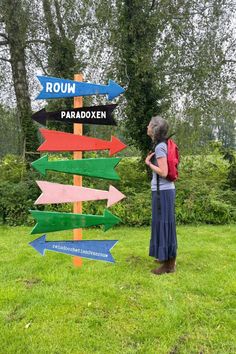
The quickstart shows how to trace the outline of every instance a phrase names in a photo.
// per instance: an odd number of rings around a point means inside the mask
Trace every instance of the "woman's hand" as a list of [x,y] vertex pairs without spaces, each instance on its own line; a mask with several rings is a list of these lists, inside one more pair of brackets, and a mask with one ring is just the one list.
[[150,166],[151,160],[151,159],[155,154],[155,152],[151,152],[153,153],[149,153],[146,158],[145,161],[146,165]]
[[166,178],[166,177],[168,173],[168,169],[167,158],[165,157],[158,158],[157,161],[158,166],[157,166],[154,164],[150,165],[151,163],[151,159],[155,154],[155,152],[153,152],[148,154],[145,160],[146,165],[148,165],[151,169],[151,170],[155,172],[160,176],[164,178]]

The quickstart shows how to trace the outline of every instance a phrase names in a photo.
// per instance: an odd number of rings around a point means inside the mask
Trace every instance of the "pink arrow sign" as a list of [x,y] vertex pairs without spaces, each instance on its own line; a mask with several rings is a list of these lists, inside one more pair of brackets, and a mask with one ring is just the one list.
[[106,150],[110,150],[109,155],[111,156],[120,151],[128,147],[118,139],[115,137],[113,135],[111,141],[108,141],[90,137],[77,135],[53,130],[49,130],[41,128],[40,131],[43,136],[45,140],[41,146],[36,151],[44,151],[53,152],[62,151],[60,152],[67,151],[89,151]]
[[36,200],[34,204],[43,204],[75,202],[83,201],[102,200],[107,199],[107,207],[111,207],[110,206],[125,198],[125,195],[120,192],[114,187],[110,185],[109,191],[99,190],[77,186],[67,185],[57,183],[53,183],[45,181],[35,181],[38,185],[42,192],[38,199]]

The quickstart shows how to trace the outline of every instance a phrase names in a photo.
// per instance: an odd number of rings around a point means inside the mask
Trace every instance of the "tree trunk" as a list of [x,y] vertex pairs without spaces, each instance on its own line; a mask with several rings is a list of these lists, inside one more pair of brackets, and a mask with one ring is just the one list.
[[[75,44],[73,40],[66,35],[66,33],[61,16],[59,3],[55,0],[54,1],[46,0],[42,0],[43,7],[46,27],[49,35],[49,46],[47,51],[48,59],[48,68],[47,70],[51,76],[53,76],[73,80],[76,66],[75,53]],[[51,100],[48,104],[48,108],[53,111],[59,110],[62,106],[68,109],[72,107],[72,100],[69,98],[64,98],[59,100]],[[57,122],[49,122],[48,127],[52,129],[62,128],[61,124]],[[72,126],[68,125],[68,126],[63,127],[64,131],[72,132]],[[55,14],[52,12],[54,5],[55,10]]]
[[156,38],[157,26],[152,18],[150,14],[150,5],[149,1],[137,0],[127,0],[123,1],[118,1],[118,27],[116,30],[115,36],[119,50],[117,55],[118,61],[118,74],[122,85],[129,83],[125,95],[127,102],[126,113],[127,117],[125,121],[127,136],[130,140],[140,151],[144,160],[151,147],[151,140],[146,133],[146,128],[152,116],[160,113],[163,109],[158,102],[163,98],[163,94],[160,85],[157,85],[158,80],[154,62],[155,38]]
[[[27,32],[27,17],[26,12],[23,8],[22,2],[18,0],[4,0],[4,19],[8,40],[11,62],[13,81],[17,105],[17,115],[21,125],[22,133],[21,151],[34,152],[38,146],[37,130],[31,118],[32,113],[31,108],[31,104],[28,85],[26,67],[25,45]],[[27,154],[26,159],[31,159],[30,154]]]

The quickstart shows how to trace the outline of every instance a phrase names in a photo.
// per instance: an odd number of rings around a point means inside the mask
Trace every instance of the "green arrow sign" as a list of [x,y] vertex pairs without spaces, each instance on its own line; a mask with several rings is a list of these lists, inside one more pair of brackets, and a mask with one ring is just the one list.
[[48,157],[49,156],[45,155],[31,164],[34,168],[42,174],[46,176],[46,170],[51,170],[59,172],[63,172],[77,175],[88,176],[106,179],[116,180],[120,179],[118,175],[114,169],[119,162],[120,162],[121,158],[100,158],[92,159],[70,160],[48,161]]
[[76,214],[72,213],[49,212],[34,210],[30,210],[31,214],[37,221],[37,223],[31,232],[31,234],[35,234],[43,232],[51,232],[65,230],[88,227],[98,225],[104,225],[104,231],[106,231],[122,220],[115,216],[106,209],[105,209],[103,215]]

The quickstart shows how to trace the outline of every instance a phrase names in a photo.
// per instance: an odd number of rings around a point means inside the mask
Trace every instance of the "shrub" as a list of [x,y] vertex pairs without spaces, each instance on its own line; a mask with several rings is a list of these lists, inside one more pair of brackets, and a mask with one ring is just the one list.
[[[229,162],[222,157],[218,151],[214,151],[206,156],[188,156],[182,158],[179,170],[180,177],[176,184],[176,215],[177,223],[203,223],[220,224],[232,222],[236,222],[236,191],[230,188],[228,181],[229,175]],[[34,201],[38,198],[40,191],[35,180],[44,180],[66,184],[73,184],[73,176],[68,174],[48,172],[46,177],[42,178],[40,174],[33,170],[28,168],[23,160],[13,155],[7,155],[0,163],[0,216],[3,222],[12,225],[28,224],[33,222],[28,210],[30,209],[49,210],[61,212],[72,212],[72,203],[41,206],[34,207]],[[150,179],[148,179],[144,163],[137,158],[123,158],[116,169],[120,177],[120,181],[114,181],[83,177],[83,186],[98,189],[108,190],[110,183],[126,195],[125,199],[110,208],[111,212],[120,217],[124,224],[134,226],[150,225],[151,215],[151,202]],[[83,202],[83,214],[94,214],[102,215],[106,204],[106,200],[93,202]],[[54,156],[49,159],[67,158],[67,155]],[[87,154],[87,157],[99,157],[98,153]]]
[[25,178],[27,173],[26,169],[26,165],[23,159],[20,157],[16,155],[7,154],[1,161],[0,159],[0,181],[7,181],[10,183],[17,183]]
[[177,193],[176,204],[176,215],[178,223],[203,223],[222,224],[236,221],[235,216],[235,208],[230,197],[233,191],[227,188],[227,182],[229,166],[229,162],[225,160],[216,149],[214,153],[206,156],[187,156],[182,159],[180,167],[180,178],[176,184]]
[[4,181],[0,183],[0,196],[1,194],[0,203],[0,215],[3,222],[8,224],[12,226],[22,225],[27,223],[29,213],[28,210],[31,206],[33,201],[29,198],[29,188],[25,182],[20,182],[16,184]]

